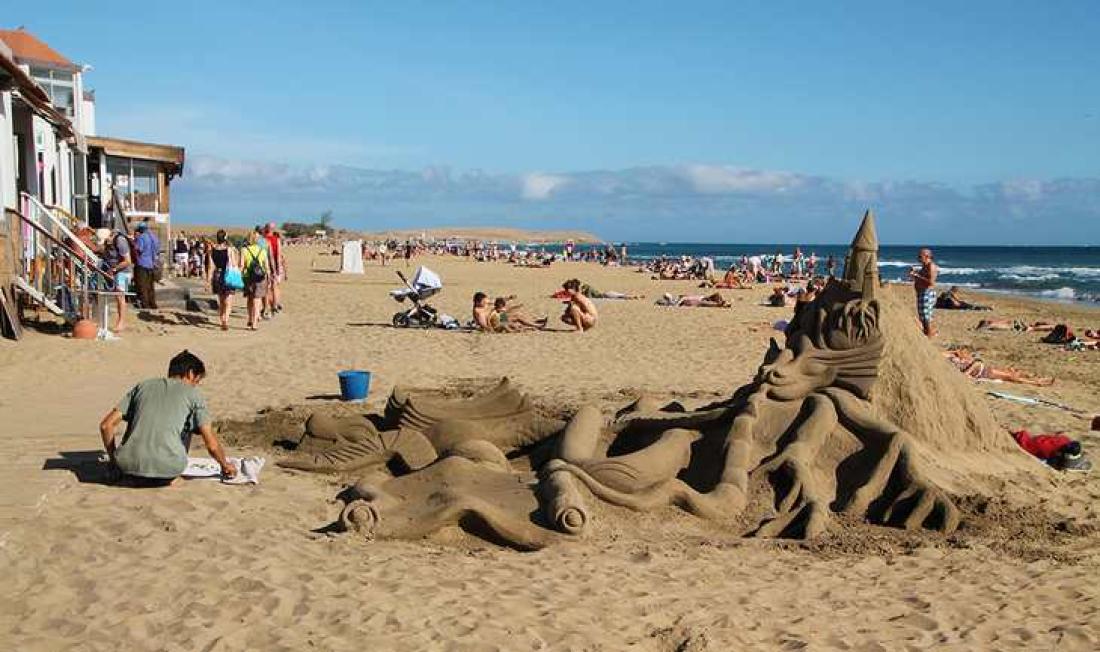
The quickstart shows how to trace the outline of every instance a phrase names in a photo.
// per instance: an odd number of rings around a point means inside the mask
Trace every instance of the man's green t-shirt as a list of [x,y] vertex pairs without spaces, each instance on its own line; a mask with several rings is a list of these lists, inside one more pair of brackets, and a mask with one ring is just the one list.
[[125,474],[149,478],[175,478],[183,472],[187,464],[187,449],[191,434],[201,427],[211,422],[205,400],[196,387],[174,378],[158,378],[143,381],[130,390],[116,406],[127,423],[127,429],[121,444],[116,451],[116,463]]

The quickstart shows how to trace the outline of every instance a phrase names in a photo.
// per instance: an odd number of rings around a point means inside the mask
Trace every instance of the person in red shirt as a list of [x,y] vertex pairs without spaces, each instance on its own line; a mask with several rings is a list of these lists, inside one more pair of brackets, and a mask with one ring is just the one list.
[[269,222],[264,229],[264,237],[269,245],[270,259],[272,270],[272,277],[268,286],[268,293],[264,300],[266,312],[272,315],[282,311],[281,296],[281,284],[286,277],[285,261],[281,247],[281,239],[273,222]]
[[1074,440],[1060,432],[1051,434],[1032,434],[1026,430],[1021,430],[1012,433],[1013,438],[1023,450],[1047,463],[1056,469],[1075,471],[1087,471],[1091,469],[1091,462],[1084,457],[1080,442]]

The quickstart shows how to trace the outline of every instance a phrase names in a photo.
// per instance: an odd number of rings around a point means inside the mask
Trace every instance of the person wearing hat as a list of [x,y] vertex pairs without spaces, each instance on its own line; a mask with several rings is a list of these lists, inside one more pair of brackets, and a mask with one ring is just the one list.
[[160,243],[156,235],[149,227],[148,218],[137,225],[137,234],[134,241],[136,251],[135,270],[134,280],[140,306],[145,309],[157,309],[155,290],[155,277],[157,261],[160,251]]
[[105,239],[103,258],[104,272],[110,275],[114,283],[114,290],[119,293],[116,296],[116,303],[117,319],[112,330],[119,332],[125,329],[126,304],[125,299],[125,293],[129,292],[133,274],[132,253],[126,226],[124,222],[120,228],[110,233]]

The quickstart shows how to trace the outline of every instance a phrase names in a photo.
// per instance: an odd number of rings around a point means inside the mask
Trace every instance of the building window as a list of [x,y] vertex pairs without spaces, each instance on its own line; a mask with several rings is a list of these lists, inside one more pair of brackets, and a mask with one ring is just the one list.
[[157,164],[149,161],[112,156],[107,156],[107,176],[105,180],[109,187],[113,185],[120,191],[124,203],[123,210],[138,214],[153,214],[160,213],[160,202]]
[[51,100],[52,105],[66,116],[71,118],[75,116],[74,74],[71,72],[32,66],[30,69],[31,77],[45,89]]
[[146,161],[134,160],[132,164],[132,202],[133,210],[137,212],[146,212],[157,213],[159,207],[157,181],[157,169],[155,164]]

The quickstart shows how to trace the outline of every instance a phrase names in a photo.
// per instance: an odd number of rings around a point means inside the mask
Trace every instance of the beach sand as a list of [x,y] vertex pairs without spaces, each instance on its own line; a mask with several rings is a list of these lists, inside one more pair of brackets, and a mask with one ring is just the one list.
[[[694,283],[650,280],[646,273],[576,263],[535,270],[449,258],[421,259],[444,277],[446,288],[431,303],[465,322],[472,293],[516,294],[534,316],[549,315],[556,332],[495,335],[392,329],[394,268],[370,265],[362,277],[336,274],[340,257],[305,247],[289,249],[291,277],[285,289],[286,312],[249,334],[238,309],[231,332],[218,331],[215,317],[166,311],[133,322],[120,342],[88,342],[31,332],[19,343],[0,341],[0,650],[723,650],[752,649],[815,650],[1100,649],[1099,475],[1060,475],[1036,469],[1032,486],[1005,492],[1028,503],[980,505],[982,528],[948,538],[853,525],[812,544],[741,539],[674,510],[609,518],[589,538],[526,554],[463,537],[425,541],[371,541],[327,530],[340,511],[335,497],[347,480],[265,467],[259,487],[235,487],[196,481],[161,491],[108,487],[92,461],[100,447],[97,422],[135,381],[163,374],[169,357],[185,347],[205,359],[209,374],[201,388],[217,418],[230,421],[225,437],[231,454],[284,455],[247,434],[242,423],[265,411],[269,423],[294,420],[311,408],[339,410],[336,371],[356,368],[374,372],[368,409],[380,409],[394,384],[466,392],[506,375],[538,401],[570,408],[594,401],[610,412],[643,392],[696,404],[725,397],[753,376],[778,321],[790,311],[761,305],[768,288],[725,292],[733,310],[661,308],[652,303],[663,292],[696,293]],[[1040,344],[1037,334],[979,334],[969,329],[983,316],[1068,321],[1078,329],[1100,327],[1100,310],[997,296],[993,313],[939,313],[940,343],[957,342],[978,347],[987,361],[1059,378],[1052,388],[974,384],[975,393],[994,389],[1099,411],[1100,353],[1072,353]],[[555,323],[561,304],[548,297],[564,279],[575,276],[603,290],[646,293],[647,301],[600,301],[602,324],[581,336]],[[988,398],[989,406],[1002,426],[1040,431],[1068,430],[1096,454],[1099,439],[1082,419],[1066,411]]]

